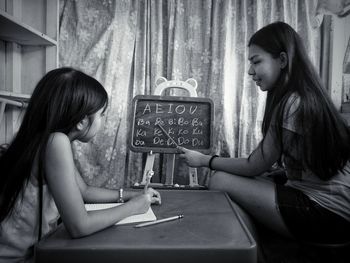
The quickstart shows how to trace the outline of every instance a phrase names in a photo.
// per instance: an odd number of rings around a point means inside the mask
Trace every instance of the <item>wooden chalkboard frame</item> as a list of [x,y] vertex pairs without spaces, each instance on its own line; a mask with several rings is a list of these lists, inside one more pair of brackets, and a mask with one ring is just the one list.
[[137,152],[143,152],[164,153],[180,153],[175,146],[173,148],[163,147],[159,147],[151,146],[153,147],[146,146],[142,146],[134,145],[135,128],[136,122],[136,118],[138,102],[142,101],[161,102],[172,102],[176,103],[177,102],[190,103],[192,102],[197,104],[201,104],[206,103],[210,108],[210,116],[207,116],[211,119],[208,122],[210,127],[209,128],[210,133],[209,136],[209,146],[206,148],[190,148],[196,150],[203,153],[209,153],[211,150],[213,142],[213,136],[214,114],[214,105],[213,101],[209,98],[190,97],[174,96],[168,96],[146,95],[138,95],[133,98],[132,106],[131,131],[131,135],[129,138],[129,147],[132,151]]

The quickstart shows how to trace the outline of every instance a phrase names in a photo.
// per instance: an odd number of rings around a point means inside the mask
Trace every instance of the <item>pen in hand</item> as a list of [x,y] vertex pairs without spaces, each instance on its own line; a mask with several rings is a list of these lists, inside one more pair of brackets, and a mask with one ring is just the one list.
[[154,175],[154,171],[153,170],[149,170],[147,173],[146,178],[146,183],[144,188],[144,192],[146,195],[148,187],[150,183],[150,181],[153,175]]
[[166,218],[153,221],[139,224],[134,226],[135,228],[146,227],[144,226],[149,226],[161,223],[175,220],[180,219],[184,217],[181,213],[180,215],[175,216]]

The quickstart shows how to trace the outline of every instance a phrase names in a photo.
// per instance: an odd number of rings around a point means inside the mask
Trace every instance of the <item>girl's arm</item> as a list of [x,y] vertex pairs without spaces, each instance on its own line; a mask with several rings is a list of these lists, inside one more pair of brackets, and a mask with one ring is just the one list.
[[[211,167],[216,170],[227,172],[232,174],[244,176],[256,176],[266,171],[277,161],[280,156],[281,150],[279,144],[277,143],[276,136],[274,136],[274,130],[270,127],[266,135],[264,140],[251,154],[248,158],[227,158],[217,157],[213,159],[211,163]],[[202,154],[201,153],[183,148],[179,147],[184,153],[180,155],[180,156],[185,158],[187,163],[191,166],[198,167],[208,167],[211,156]]]
[[76,238],[91,234],[114,224],[124,218],[129,216],[146,212],[152,202],[158,201],[157,197],[153,197],[154,193],[154,189],[149,189],[146,193],[133,198],[124,205],[107,209],[87,212],[84,205],[84,201],[77,182],[75,174],[75,168],[71,146],[69,139],[64,133],[55,133],[50,136],[46,149],[45,162],[46,180],[59,212],[67,230],[73,238]]
[[[119,198],[119,191],[113,190],[97,187],[90,186],[85,183],[76,167],[75,168],[75,175],[76,181],[78,185],[83,198],[84,202],[96,203],[111,202],[116,202]],[[130,199],[139,195],[143,192],[139,191],[124,190],[123,193],[123,197],[124,201],[130,200]],[[157,195],[160,199],[160,196],[158,192],[156,192]]]

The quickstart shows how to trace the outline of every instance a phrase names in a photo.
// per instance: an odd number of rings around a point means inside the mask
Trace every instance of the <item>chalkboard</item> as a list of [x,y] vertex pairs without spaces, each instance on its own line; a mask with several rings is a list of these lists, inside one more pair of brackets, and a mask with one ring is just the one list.
[[[133,101],[132,124],[130,144],[130,149],[136,152],[148,152],[152,151],[156,153],[178,153],[175,143],[180,146],[190,149],[198,150],[204,153],[209,153],[212,145],[212,136],[214,117],[214,105],[211,99],[205,98],[190,97],[164,96],[139,95],[134,97]],[[171,139],[166,135],[162,128],[170,135]]]

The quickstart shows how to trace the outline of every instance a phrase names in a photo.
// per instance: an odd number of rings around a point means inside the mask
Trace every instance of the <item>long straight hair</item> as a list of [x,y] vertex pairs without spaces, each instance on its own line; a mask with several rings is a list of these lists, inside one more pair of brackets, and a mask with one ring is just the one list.
[[[253,45],[258,46],[270,54],[275,58],[280,56],[281,52],[287,53],[288,62],[287,66],[283,69],[275,87],[270,91],[268,91],[264,116],[262,126],[262,131],[264,138],[272,122],[277,124],[275,127],[278,141],[282,147],[282,152],[287,155],[292,156],[288,150],[296,146],[296,141],[301,147],[301,163],[298,163],[304,170],[308,168],[316,175],[323,180],[328,180],[339,171],[341,171],[350,158],[350,134],[349,129],[330,99],[315,68],[308,57],[300,36],[292,27],[285,23],[281,22],[275,22],[264,27],[257,31],[250,39],[248,46]],[[301,128],[302,136],[295,135],[290,141],[282,141],[282,126],[285,109],[288,100],[294,92],[301,98],[297,112],[297,127]]]
[[20,128],[17,134],[7,150],[0,158],[0,169],[1,173],[0,180],[1,184],[0,189],[0,222],[6,218],[12,211],[16,201],[20,194],[23,187],[27,184],[30,177],[35,157],[38,156],[39,180],[43,179],[44,171],[45,151],[48,139],[51,133],[56,132],[61,132],[67,135],[75,126],[75,125],[85,117],[95,113],[102,108],[107,106],[108,101],[108,97],[106,92],[102,85],[95,79],[79,71],[72,68],[58,68],[47,73],[38,83],[32,95],[30,100]]

